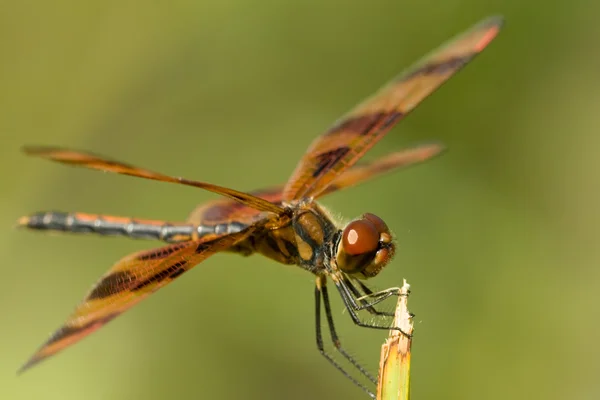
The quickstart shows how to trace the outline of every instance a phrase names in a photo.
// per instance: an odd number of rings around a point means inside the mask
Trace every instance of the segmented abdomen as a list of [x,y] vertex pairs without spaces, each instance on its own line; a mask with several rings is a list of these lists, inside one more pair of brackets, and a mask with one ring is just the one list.
[[26,217],[22,217],[19,221],[19,225],[30,229],[56,231],[75,233],[89,233],[107,236],[123,236],[138,239],[150,239],[164,241],[169,243],[186,241],[203,237],[210,234],[220,235],[238,232],[246,226],[235,222],[212,225],[198,225],[182,223],[173,223],[157,220],[144,220],[104,215],[50,211],[51,212],[39,212]]

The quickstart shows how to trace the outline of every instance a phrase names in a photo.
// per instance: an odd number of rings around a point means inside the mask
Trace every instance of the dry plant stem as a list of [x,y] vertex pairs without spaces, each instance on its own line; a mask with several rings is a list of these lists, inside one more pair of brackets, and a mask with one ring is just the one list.
[[407,305],[410,285],[404,280],[395,314],[393,326],[399,328],[401,332],[396,329],[390,331],[389,337],[382,346],[380,358],[378,383],[377,390],[377,400],[408,400],[410,397],[410,363],[413,328],[412,315],[408,312]]

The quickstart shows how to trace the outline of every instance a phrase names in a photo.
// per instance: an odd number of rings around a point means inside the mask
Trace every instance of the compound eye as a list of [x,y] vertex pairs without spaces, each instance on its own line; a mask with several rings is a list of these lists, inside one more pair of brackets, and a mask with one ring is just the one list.
[[350,255],[357,255],[371,253],[377,249],[379,241],[379,233],[375,225],[369,219],[361,219],[349,223],[343,231],[342,239],[343,250]]
[[386,224],[382,219],[375,215],[370,213],[365,213],[363,216],[364,219],[368,220],[373,223],[378,232],[382,233],[385,232],[389,232],[389,230]]

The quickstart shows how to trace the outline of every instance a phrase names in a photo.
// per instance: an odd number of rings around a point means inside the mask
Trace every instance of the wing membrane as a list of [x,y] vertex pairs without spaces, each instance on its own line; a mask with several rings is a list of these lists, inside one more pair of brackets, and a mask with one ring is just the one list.
[[[424,162],[441,154],[446,148],[440,143],[428,143],[398,151],[372,161],[355,165],[336,178],[333,183],[320,193],[318,198],[342,189],[360,184],[384,174],[400,168],[404,168]],[[252,224],[261,212],[228,199],[219,199],[198,206],[189,216],[187,222],[194,225],[210,225],[235,223],[247,226]],[[276,205],[280,205],[283,198],[283,185],[252,192],[252,195],[262,198]]]
[[[220,224],[239,223],[249,225],[254,222],[255,219],[261,215],[260,211],[253,209],[229,199],[219,199],[199,205],[187,218],[187,222],[196,225],[213,225]],[[250,194],[263,199],[275,205],[281,205],[281,196],[282,186],[277,186],[266,189],[255,191]]]
[[315,140],[299,163],[284,189],[283,200],[292,200],[307,197],[318,197],[337,177],[354,164],[398,122],[402,119],[422,101],[439,87],[484,49],[495,37],[501,28],[502,20],[497,16],[481,22],[459,36],[451,40],[434,51],[382,88],[372,97],[359,104],[324,134]]
[[357,185],[394,170],[401,168],[406,168],[429,160],[439,155],[445,151],[445,147],[440,143],[429,143],[392,153],[378,159],[370,163],[356,164],[334,179],[333,183],[328,186],[315,197],[321,197],[339,190]]
[[73,344],[97,330],[157,290],[171,282],[185,272],[215,253],[226,250],[248,236],[259,227],[258,224],[241,232],[225,236],[204,238],[199,240],[178,243],[151,250],[146,250],[132,254],[118,261],[95,285],[69,318],[31,358],[18,372],[22,372]]
[[283,213],[283,209],[269,202],[246,193],[208,183],[173,177],[137,167],[90,153],[59,148],[38,146],[27,146],[22,149],[26,154],[43,158],[70,165],[142,178],[159,181],[180,184],[200,188],[228,197],[249,207],[262,211],[271,212],[277,214]]

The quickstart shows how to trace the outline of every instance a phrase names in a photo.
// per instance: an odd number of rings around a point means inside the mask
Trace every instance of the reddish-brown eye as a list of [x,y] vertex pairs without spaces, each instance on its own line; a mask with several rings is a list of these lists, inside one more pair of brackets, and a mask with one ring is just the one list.
[[349,255],[357,255],[369,253],[374,251],[377,249],[379,240],[379,233],[375,225],[370,221],[365,219],[353,221],[347,225],[343,232],[342,239],[343,250]]
[[383,232],[389,232],[389,230],[386,224],[382,219],[375,215],[370,213],[364,213],[363,218],[368,220],[373,223],[378,232],[382,233]]

